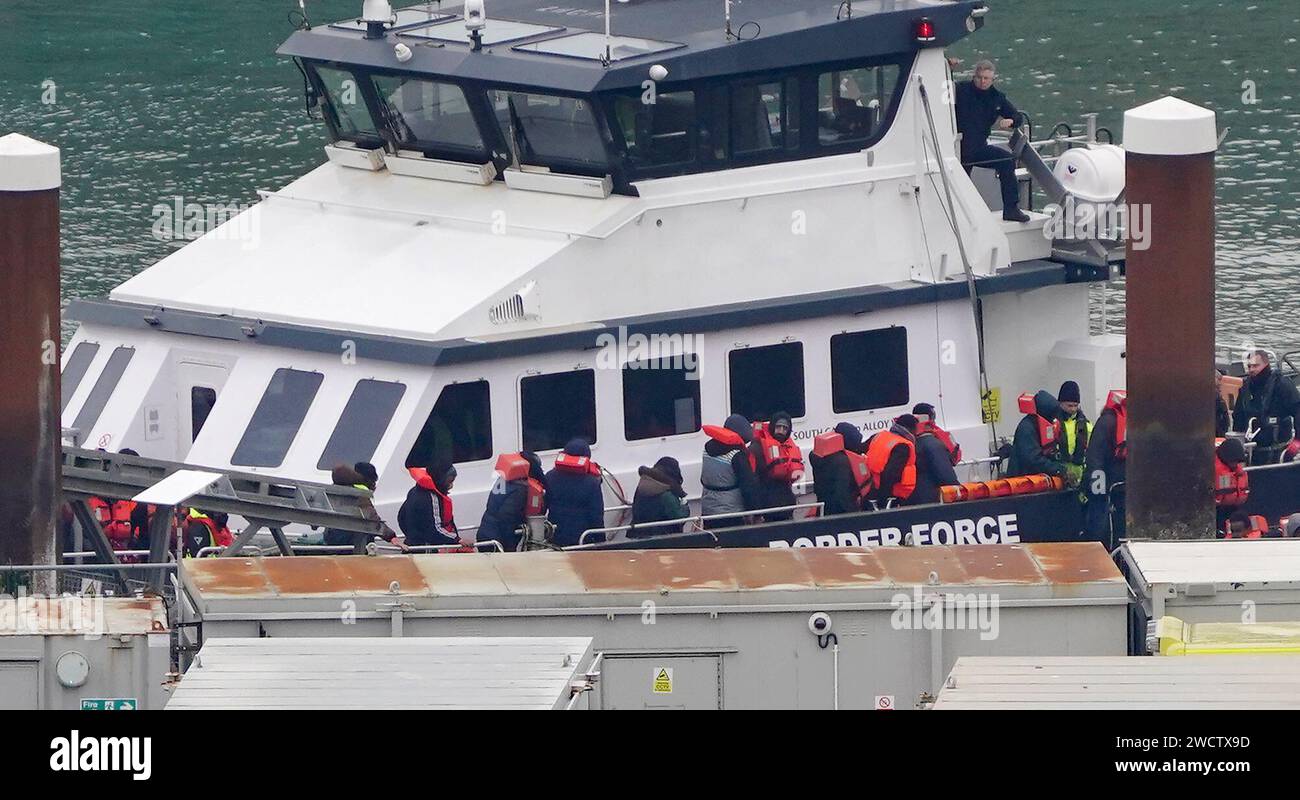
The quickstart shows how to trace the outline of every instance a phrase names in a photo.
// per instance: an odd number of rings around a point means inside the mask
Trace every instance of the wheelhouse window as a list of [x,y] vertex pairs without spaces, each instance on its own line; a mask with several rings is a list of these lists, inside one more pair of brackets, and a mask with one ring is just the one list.
[[732,153],[737,156],[754,155],[781,150],[784,142],[786,111],[783,102],[784,93],[782,83],[778,81],[761,83],[741,83],[733,85],[730,92]]
[[700,430],[700,384],[696,363],[665,356],[658,360],[629,363],[622,368],[624,421],[626,440],[632,441],[694,432]]
[[389,425],[406,388],[402,383],[363,379],[357,383],[317,464],[317,469],[328,470],[338,465],[370,460]]
[[380,141],[378,128],[367,104],[361,81],[349,70],[317,65],[313,69],[318,78],[319,86],[325,97],[325,115],[336,136],[347,141],[373,143]]
[[463,90],[454,84],[417,78],[412,76],[381,75],[374,78],[374,83],[398,143],[402,148],[421,151],[436,157],[452,159],[467,159],[480,163],[487,161],[487,150]]
[[906,329],[901,326],[882,329],[833,335],[830,340],[832,403],[834,412],[839,413],[907,405],[909,401],[909,384]]
[[586,369],[568,372],[524,377],[520,382],[523,449],[535,451],[560,449],[572,438],[581,437],[594,445],[597,432],[594,370]]
[[893,105],[898,86],[900,69],[896,63],[824,72],[818,76],[818,140],[821,146],[872,139],[883,132],[882,125],[887,118]]
[[766,421],[777,411],[785,411],[797,419],[805,414],[803,346],[799,341],[730,351],[728,357],[731,413],[739,413],[752,421]]
[[217,392],[215,388],[194,385],[191,389],[191,443],[197,440],[199,434],[217,401]]
[[61,376],[61,412],[66,409],[71,398],[75,393],[99,349],[99,344],[82,341],[74,348],[66,363]]
[[615,96],[613,104],[614,114],[628,160],[635,167],[642,169],[689,163],[695,160],[696,101],[694,91],[661,92],[651,96],[645,94]]
[[283,368],[275,371],[231,459],[231,464],[239,466],[276,467],[281,465],[303,422],[323,379],[322,373]]
[[122,346],[114,349],[71,426],[77,429],[84,438],[93,428],[122,377],[135,352],[134,348]]
[[407,467],[428,467],[442,460],[460,463],[484,460],[493,454],[489,384],[486,380],[446,385],[442,390],[406,460]]
[[607,174],[609,165],[605,143],[590,103],[587,99],[491,89],[490,97],[501,128],[516,154],[520,166],[544,167],[556,172],[600,176]]

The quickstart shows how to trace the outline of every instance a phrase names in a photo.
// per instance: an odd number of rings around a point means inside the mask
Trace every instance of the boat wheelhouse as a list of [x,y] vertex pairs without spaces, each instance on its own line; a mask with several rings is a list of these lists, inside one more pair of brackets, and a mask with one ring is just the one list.
[[447,455],[457,464],[456,506],[463,526],[475,525],[493,480],[495,454],[529,448],[549,459],[573,435],[591,440],[593,455],[629,493],[639,465],[673,454],[697,493],[703,425],[737,411],[756,421],[786,409],[801,443],[847,419],[870,433],[925,400],[969,453],[982,454],[1011,428],[1018,392],[1072,378],[1083,386],[1086,411],[1099,412],[1106,390],[1123,385],[1122,338],[1088,336],[1088,284],[1109,270],[1055,258],[1039,213],[1027,224],[1003,222],[959,164],[945,47],[981,27],[983,2],[755,0],[730,8],[723,0],[629,0],[606,12],[593,0],[551,5],[495,0],[470,29],[461,6],[424,5],[400,10],[385,24],[356,20],[296,31],[279,51],[301,67],[308,99],[329,132],[325,163],[117,287],[105,300],[75,301],[67,312],[81,322],[64,359],[63,423],[83,445],[293,479],[327,481],[332,465],[367,459],[380,469],[376,505],[391,523],[410,483],[403,466]]

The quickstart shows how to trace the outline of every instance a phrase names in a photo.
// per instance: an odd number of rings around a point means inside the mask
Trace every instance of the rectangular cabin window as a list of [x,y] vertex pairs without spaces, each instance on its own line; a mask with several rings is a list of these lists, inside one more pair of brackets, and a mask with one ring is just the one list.
[[514,149],[521,166],[544,167],[556,172],[597,176],[605,176],[609,170],[607,152],[590,101],[578,98],[499,90],[491,90],[490,97],[503,133]]
[[763,83],[741,83],[731,86],[731,130],[732,154],[739,156],[759,154],[781,149],[783,145],[784,115],[782,83],[774,81]]
[[648,98],[642,94],[631,96],[620,95],[614,98],[614,112],[629,160],[635,167],[644,168],[685,163],[695,161],[696,104],[694,90],[657,93],[652,104],[643,101]]
[[192,443],[197,440],[200,432],[212,410],[217,400],[217,391],[213,388],[194,385],[191,389],[191,433]]
[[231,463],[238,466],[277,467],[281,465],[295,438],[321,384],[324,376],[320,373],[284,368],[275,371],[246,429],[231,458]]
[[361,82],[350,71],[326,66],[312,66],[319,79],[319,84],[325,95],[325,112],[339,138],[351,141],[367,140],[376,143],[379,139],[378,130],[366,101]]
[[572,438],[581,437],[591,444],[596,443],[596,407],[594,370],[585,369],[559,373],[524,377],[520,382],[523,449],[535,451],[560,449]]
[[785,411],[795,418],[802,417],[805,413],[803,346],[799,341],[779,344],[734,350],[728,354],[730,397],[730,412],[742,414],[751,421],[766,421],[777,411]]
[[481,164],[487,160],[487,150],[462,89],[457,85],[407,76],[381,75],[373,79],[381,101],[385,105],[399,145],[406,149],[423,151],[435,157],[451,159],[467,159]]
[[99,344],[82,341],[74,348],[63,370],[61,378],[61,412],[66,409],[70,399],[75,393],[99,349]]
[[490,403],[490,390],[488,381],[479,381],[449,384],[442,389],[434,407],[408,455],[406,463],[408,467],[429,467],[440,461],[462,463],[482,460],[490,457],[493,452]]
[[818,140],[821,145],[826,145],[871,139],[883,132],[881,127],[894,102],[900,70],[896,63],[821,73],[818,80]]
[[657,360],[628,363],[622,369],[625,436],[628,441],[632,441],[694,432],[700,430],[700,383],[695,363],[665,355]]
[[86,438],[97,422],[108,401],[119,383],[135,352],[134,348],[122,346],[113,351],[71,426],[80,432],[80,441],[87,446],[95,446],[93,442],[88,442]]
[[350,465],[360,461],[370,461],[389,424],[406,389],[405,384],[367,379],[358,381],[317,464],[317,469],[329,470],[340,464]]
[[910,399],[906,329],[901,326],[875,330],[837,334],[830,338],[832,402],[834,412],[839,413],[907,405]]

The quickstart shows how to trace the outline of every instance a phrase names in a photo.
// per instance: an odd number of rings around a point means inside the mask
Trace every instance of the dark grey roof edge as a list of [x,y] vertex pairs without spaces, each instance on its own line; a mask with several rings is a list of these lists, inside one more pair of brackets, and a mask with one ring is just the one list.
[[[964,299],[968,292],[964,280],[938,284],[908,283],[738,303],[693,310],[685,314],[656,314],[601,321],[598,328],[501,341],[477,342],[462,339],[433,341],[363,333],[109,300],[73,299],[63,313],[69,319],[131,329],[154,329],[173,333],[333,354],[343,353],[345,341],[355,344],[355,356],[399,363],[433,366],[476,362],[504,357],[597,347],[597,336],[626,327],[628,333],[661,334],[703,333],[765,322],[786,322],[824,316],[853,315],[892,308]],[[1072,265],[1036,259],[1020,263],[998,275],[976,279],[979,295],[1018,291],[1099,278]]]

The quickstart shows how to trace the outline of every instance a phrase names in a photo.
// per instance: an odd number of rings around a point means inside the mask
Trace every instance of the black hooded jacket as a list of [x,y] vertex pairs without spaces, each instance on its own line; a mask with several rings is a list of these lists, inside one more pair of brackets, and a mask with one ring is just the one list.
[[641,538],[682,532],[682,525],[657,525],[647,528],[636,527],[650,523],[679,519],[689,516],[689,511],[683,499],[685,495],[680,476],[659,468],[641,466],[638,471],[640,478],[634,494],[632,506],[632,526],[626,535],[630,538]]
[[1045,453],[1040,445],[1037,416],[1041,416],[1048,420],[1056,420],[1060,412],[1060,405],[1049,392],[1040,390],[1034,398],[1037,415],[1026,414],[1017,427],[1014,434],[1012,452],[1007,476],[1018,476],[1038,474],[1045,474],[1065,477],[1066,466]]
[[[1255,440],[1259,446],[1268,446],[1277,441],[1284,441],[1290,438],[1294,424],[1293,420],[1285,418],[1294,418],[1300,405],[1300,396],[1295,385],[1270,366],[1266,367],[1256,376],[1247,379],[1241,388],[1233,414],[1234,430],[1246,431],[1252,418],[1258,419],[1258,424],[1266,429]],[[1265,420],[1274,417],[1279,419],[1276,438]]]
[[[814,480],[813,490],[818,501],[824,504],[824,515],[837,515],[860,511],[858,486],[847,454],[842,450],[823,457],[813,453],[807,458]],[[833,429],[843,436],[846,450],[862,452],[862,437],[858,426],[842,422]]]
[[940,502],[940,487],[960,483],[955,472],[949,451],[942,441],[931,433],[922,433],[916,437],[917,467],[916,487],[906,504],[914,505]]

